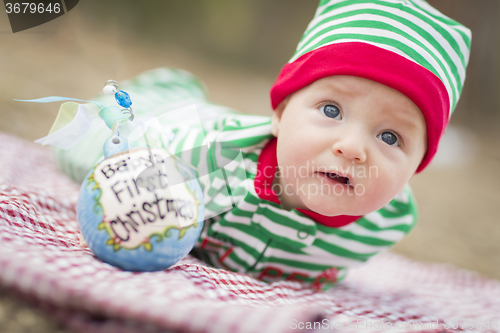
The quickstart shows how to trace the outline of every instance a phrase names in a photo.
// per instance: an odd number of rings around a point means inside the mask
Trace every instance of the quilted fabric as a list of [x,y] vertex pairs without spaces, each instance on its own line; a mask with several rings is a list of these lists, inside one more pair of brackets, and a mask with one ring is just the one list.
[[[403,332],[414,331],[443,332],[454,326],[461,325],[464,331],[500,332],[500,282],[486,279],[474,273],[444,265],[419,263],[391,253],[378,256],[359,268],[352,270],[346,279],[333,289],[323,292],[302,287],[298,282],[280,282],[268,284],[244,275],[209,267],[190,256],[167,270],[158,272],[134,273],[120,270],[96,259],[88,249],[79,247],[79,230],[76,218],[76,205],[79,186],[58,171],[47,148],[26,142],[11,135],[0,134],[0,284],[38,302],[50,311],[65,326],[78,332],[229,332],[372,331]],[[425,327],[414,323],[435,323]]]

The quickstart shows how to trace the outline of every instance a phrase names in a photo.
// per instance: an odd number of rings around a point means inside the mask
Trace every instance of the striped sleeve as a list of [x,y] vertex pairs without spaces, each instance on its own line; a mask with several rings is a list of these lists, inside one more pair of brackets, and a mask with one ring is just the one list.
[[269,117],[242,115],[222,114],[213,121],[213,128],[206,128],[180,127],[177,131],[173,140],[166,148],[187,162],[195,166],[198,170],[198,176],[204,192],[205,202],[205,218],[210,218],[227,212],[245,198],[249,190],[253,185],[252,177],[246,168],[255,168],[258,156],[255,152],[248,152],[254,150],[256,145],[263,144],[263,140],[269,138],[270,124]]

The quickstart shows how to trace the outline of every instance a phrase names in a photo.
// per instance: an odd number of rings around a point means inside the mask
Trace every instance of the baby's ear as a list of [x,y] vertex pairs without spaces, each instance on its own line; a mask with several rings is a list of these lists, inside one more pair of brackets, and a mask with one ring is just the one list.
[[272,115],[271,129],[271,133],[276,137],[278,137],[280,124],[282,115],[286,108],[286,106],[288,102],[289,96],[288,96],[277,106]]

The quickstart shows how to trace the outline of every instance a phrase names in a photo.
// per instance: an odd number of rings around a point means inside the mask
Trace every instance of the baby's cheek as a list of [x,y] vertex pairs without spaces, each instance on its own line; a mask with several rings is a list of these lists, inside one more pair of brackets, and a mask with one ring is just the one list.
[[394,174],[384,179],[380,179],[378,195],[380,202],[381,207],[380,208],[384,206],[390,202],[395,196],[403,190],[407,183],[404,177],[400,174]]
[[[354,215],[364,215],[376,211],[380,209],[389,203],[393,199],[383,196],[381,196],[380,193],[371,193],[367,192],[358,196],[357,199],[358,203],[355,207],[359,210]],[[359,193],[362,191],[357,188],[357,192]]]
[[288,142],[284,146],[282,151],[278,153],[278,160],[281,165],[287,167],[287,169],[300,167],[302,165],[306,162],[308,158],[307,153],[300,143],[296,143]]

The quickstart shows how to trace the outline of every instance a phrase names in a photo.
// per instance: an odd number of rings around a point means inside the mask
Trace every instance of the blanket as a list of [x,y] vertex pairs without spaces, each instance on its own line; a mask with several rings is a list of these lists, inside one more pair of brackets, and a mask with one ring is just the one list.
[[136,273],[121,270],[98,260],[89,249],[80,247],[79,242],[80,233],[76,217],[76,208],[79,186],[61,173],[52,159],[50,150],[5,133],[0,133],[0,285],[34,300],[45,308],[64,326],[76,332],[289,332],[321,331],[338,332],[407,332],[411,331],[440,332],[455,330],[491,332],[500,332],[500,282],[444,264],[420,263],[390,252],[374,258],[364,265],[351,270],[347,278],[329,291],[320,291],[302,286],[298,281],[284,281],[268,284],[245,275],[210,267],[190,256],[164,271]]

